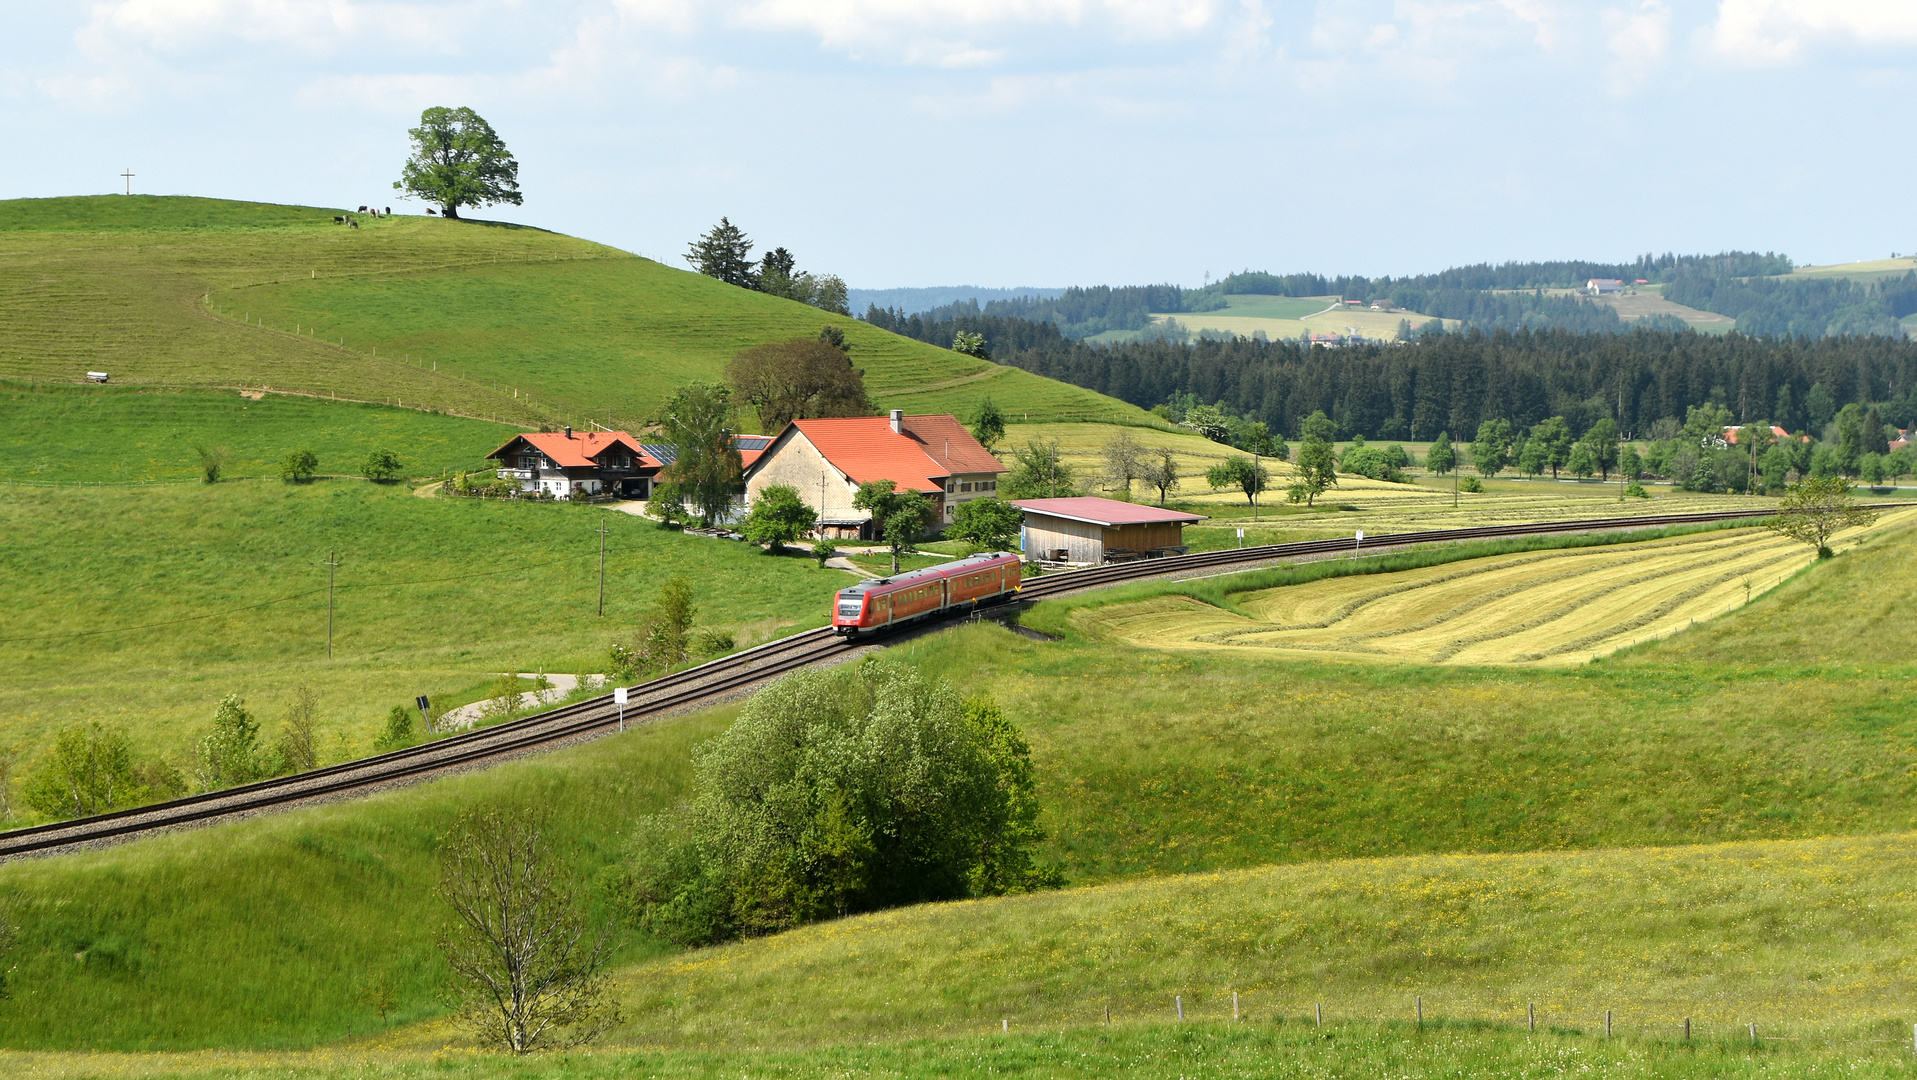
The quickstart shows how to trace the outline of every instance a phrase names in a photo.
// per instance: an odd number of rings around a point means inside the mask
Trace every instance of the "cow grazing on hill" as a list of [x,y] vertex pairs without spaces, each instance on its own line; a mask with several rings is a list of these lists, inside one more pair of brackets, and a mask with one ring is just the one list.
[[358,212],[364,213],[367,212],[368,208],[365,204],[358,207]]
[[343,216],[336,215],[332,218],[335,224],[344,224],[346,220]]
[[432,216],[436,214],[435,210],[430,207],[426,209],[426,213],[430,216]]

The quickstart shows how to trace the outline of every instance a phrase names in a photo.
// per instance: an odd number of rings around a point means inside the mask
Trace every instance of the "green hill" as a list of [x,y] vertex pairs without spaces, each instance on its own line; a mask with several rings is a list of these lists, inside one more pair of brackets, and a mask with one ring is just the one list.
[[1008,413],[1039,419],[1150,422],[1143,411],[1092,392],[905,339],[852,320],[668,267],[605,246],[528,227],[419,217],[365,218],[353,229],[333,223],[337,210],[180,197],[96,197],[0,201],[0,375],[72,384],[88,370],[106,370],[116,382],[148,386],[269,387],[276,391],[382,402],[512,421],[634,424],[680,382],[716,379],[741,347],[817,332],[826,322],[842,326],[879,406],[965,414],[988,394]]
[[[1108,1000],[1124,1021],[1162,1019],[1169,994],[1184,993],[1197,1018],[1218,1018],[1233,988],[1260,1017],[1335,1002],[1340,1018],[1394,1016],[1420,991],[1440,1017],[1511,1020],[1525,999],[1546,1005],[1551,1022],[1587,1027],[1594,1010],[1614,1008],[1640,1031],[1687,1014],[1723,1027],[1739,1015],[1840,1029],[1890,1018],[1900,1006],[1913,809],[1908,630],[1883,621],[1917,594],[1908,529],[1815,566],[1744,610],[1658,644],[1577,671],[1490,671],[1173,657],[1091,641],[1036,643],[982,625],[905,643],[893,653],[1000,701],[1031,738],[1054,859],[1081,888],[1066,893],[894,911],[684,956],[637,938],[629,944],[630,1042],[800,1044],[969,1033],[996,1023],[1087,1023]],[[726,722],[722,711],[375,798],[164,836],[102,851],[0,865],[0,896],[22,922],[21,993],[0,1005],[0,1039],[17,1047],[306,1046],[382,1029],[359,991],[384,966],[404,988],[392,1025],[435,1017],[431,843],[462,805],[536,799],[556,816],[567,855],[589,879],[614,860],[638,819],[682,797],[691,746]],[[447,1033],[429,1026],[399,1033],[409,1045],[438,1046]],[[1864,579],[1883,583],[1881,602],[1843,603]],[[237,627],[205,643],[209,653],[245,645]],[[1768,662],[1750,665],[1738,643],[1764,642]],[[266,665],[272,639],[231,669]]]

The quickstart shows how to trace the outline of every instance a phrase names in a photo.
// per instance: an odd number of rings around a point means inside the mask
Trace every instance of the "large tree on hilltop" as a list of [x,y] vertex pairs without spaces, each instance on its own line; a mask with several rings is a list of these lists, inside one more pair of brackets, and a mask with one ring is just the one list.
[[497,204],[522,205],[517,179],[518,164],[492,127],[471,108],[431,107],[422,112],[420,126],[408,132],[414,150],[402,167],[402,178],[393,185],[407,197],[418,197],[439,203],[443,216],[457,220],[460,207],[480,207]]

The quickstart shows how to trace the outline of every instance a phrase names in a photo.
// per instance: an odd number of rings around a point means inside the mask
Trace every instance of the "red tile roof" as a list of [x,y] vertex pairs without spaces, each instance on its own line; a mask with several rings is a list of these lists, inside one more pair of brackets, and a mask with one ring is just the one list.
[[[1741,430],[1740,426],[1726,426],[1723,430],[1723,437],[1727,444],[1736,445],[1739,432]],[[1770,429],[1774,438],[1779,439],[1787,439],[1791,436],[1784,428],[1771,424]]]
[[903,489],[943,492],[944,478],[961,474],[998,474],[1007,468],[980,445],[954,416],[946,415],[905,416],[902,432],[893,432],[889,417],[868,417],[794,420],[787,430],[796,429],[832,464],[856,484],[889,479]]
[[528,433],[517,436],[488,456],[497,458],[518,440],[524,440],[561,467],[580,468],[597,466],[596,458],[615,445],[623,445],[646,465],[657,467],[659,463],[646,453],[637,440],[625,432],[575,432],[569,437],[562,432]]
[[1186,523],[1207,520],[1205,516],[1169,510],[1162,508],[1094,497],[1070,497],[1064,498],[1018,500],[1012,504],[1038,514],[1103,525],[1108,527],[1132,524],[1177,522]]

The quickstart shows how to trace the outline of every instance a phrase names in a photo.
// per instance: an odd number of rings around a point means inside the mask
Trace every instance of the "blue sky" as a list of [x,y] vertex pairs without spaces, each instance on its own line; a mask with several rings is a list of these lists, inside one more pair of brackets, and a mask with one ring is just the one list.
[[1648,250],[1780,249],[1805,262],[1845,261],[1917,250],[1917,140],[1902,124],[1917,81],[1917,3],[1882,0],[1324,0],[575,0],[387,3],[370,0],[0,0],[0,198],[114,191],[130,166],[136,190],[420,211],[390,190],[422,107],[468,104],[489,118],[521,162],[526,204],[488,212],[671,260],[723,213],[761,242],[792,248],[804,269],[839,273],[856,287],[1184,282],[1245,268],[1399,275],[1481,260],[1627,257]]

